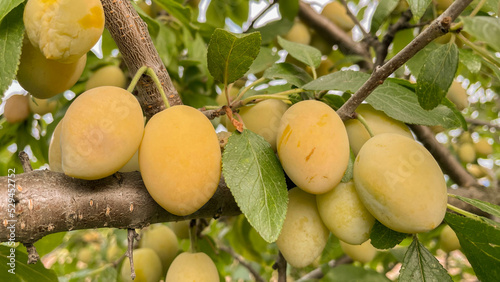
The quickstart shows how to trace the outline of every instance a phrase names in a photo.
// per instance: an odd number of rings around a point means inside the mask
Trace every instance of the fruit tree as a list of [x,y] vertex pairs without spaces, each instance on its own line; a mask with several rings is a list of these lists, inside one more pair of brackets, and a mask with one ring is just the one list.
[[263,0],[52,0],[2,0],[0,6],[0,114],[0,281],[411,281],[498,281],[500,274],[500,25],[498,0]]

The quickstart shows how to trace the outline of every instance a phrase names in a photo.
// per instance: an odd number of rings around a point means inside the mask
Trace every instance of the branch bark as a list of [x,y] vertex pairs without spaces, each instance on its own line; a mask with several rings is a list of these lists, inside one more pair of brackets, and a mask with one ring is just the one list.
[[[160,206],[152,199],[143,183],[139,172],[119,173],[100,180],[90,181],[71,178],[61,173],[45,170],[39,170],[15,175],[15,182],[16,192],[14,197],[15,201],[15,241],[26,243],[33,243],[49,234],[71,230],[99,228],[105,227],[122,228],[141,228],[153,223],[176,221],[197,218],[207,218],[237,215],[241,213],[231,193],[222,179],[215,194],[209,202],[196,212],[187,216],[177,216],[169,213]],[[0,220],[6,228],[10,218],[8,214],[8,200],[0,201]],[[11,233],[3,227],[0,231],[0,242],[7,242]],[[8,183],[8,177],[0,177],[0,183]]]

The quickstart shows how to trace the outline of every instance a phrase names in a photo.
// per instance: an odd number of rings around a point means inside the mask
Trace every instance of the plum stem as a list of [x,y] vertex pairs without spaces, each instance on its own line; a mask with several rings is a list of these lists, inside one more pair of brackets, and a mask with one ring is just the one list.
[[146,66],[142,66],[136,73],[132,79],[132,80],[127,89],[128,92],[132,92],[134,90],[137,83],[143,74],[147,71],[148,67]]
[[147,73],[153,80],[160,93],[166,107],[166,108],[170,108],[170,105],[162,86],[162,85],[157,75],[152,68],[147,68]]
[[357,113],[357,118],[362,124],[368,132],[371,138],[372,136],[373,138],[374,134],[369,126],[367,122],[362,115],[358,114]]
[[197,223],[196,219],[192,219],[190,222],[189,232],[190,244],[190,252],[192,253],[196,253],[197,249]]
[[290,94],[299,93],[304,91],[304,89],[296,88],[298,89],[294,89],[276,93],[272,94],[268,94],[258,95],[251,96],[242,100],[241,103],[243,106],[249,103],[254,100],[259,99],[272,99],[285,100],[289,100],[289,96]]
[[243,88],[236,98],[232,101],[231,105],[235,102],[233,101],[237,101],[241,99],[247,91],[248,91],[253,87],[267,79],[264,77],[262,77],[256,80],[246,87]]
[[[480,217],[472,213],[468,212],[464,210],[454,206],[450,204],[447,204],[447,208],[466,217],[477,220],[477,219],[481,218]],[[451,196],[453,195],[449,194],[447,195]]]

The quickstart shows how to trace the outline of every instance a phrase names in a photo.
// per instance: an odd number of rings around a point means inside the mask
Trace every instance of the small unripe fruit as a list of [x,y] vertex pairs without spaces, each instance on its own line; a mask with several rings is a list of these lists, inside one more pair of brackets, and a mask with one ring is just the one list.
[[451,85],[446,96],[449,100],[455,104],[458,110],[462,110],[468,107],[468,96],[465,89],[461,86],[461,83],[454,81]]
[[436,8],[439,12],[443,12],[445,10],[452,4],[454,0],[435,0],[434,3],[436,4]]
[[471,163],[475,161],[476,159],[476,152],[473,144],[468,142],[460,145],[458,149],[458,155],[461,161],[467,163]]
[[29,0],[26,5],[24,12],[23,19],[28,37],[31,42],[36,49],[40,50],[44,57],[51,60],[56,60],[62,63],[73,63],[77,61],[84,55],[97,43],[104,29],[104,13],[101,1],[97,0]]
[[352,245],[347,243],[340,240],[340,245],[344,253],[348,256],[355,261],[358,261],[362,263],[367,263],[373,260],[377,253],[377,249],[371,245],[370,241],[369,240],[360,245]]
[[346,130],[342,121],[335,111],[324,103],[312,100],[307,100],[296,103],[289,108],[282,117],[277,137],[277,151],[283,168],[292,181],[300,188],[309,193],[316,194],[326,193],[338,184],[343,176],[349,160],[349,143]]
[[47,60],[44,56],[25,39],[23,44],[19,67],[17,74],[17,79],[20,85],[33,96],[40,99],[48,99],[64,91],[69,89],[77,82],[85,67],[87,56],[83,55],[80,59],[73,63],[66,64],[51,60]]
[[188,106],[180,105],[171,107],[153,116],[147,124],[139,153],[139,163],[143,180],[148,191],[152,197],[158,204],[171,213],[182,216],[193,213],[203,206],[214,194],[220,181],[221,169],[221,155],[218,138],[210,121],[200,111]]
[[291,28],[288,32],[288,33],[283,36],[285,39],[293,42],[303,44],[308,46],[311,40],[311,35],[308,28],[303,22],[299,21],[295,21],[295,22]]
[[60,139],[62,128],[62,119],[57,125],[54,130],[52,138],[49,147],[49,164],[50,170],[57,172],[63,172],[62,165],[61,144]]
[[[367,104],[362,104],[356,109],[356,113],[360,114],[365,120],[373,134],[376,135],[384,133],[396,133],[406,137],[413,138],[412,134],[407,126],[403,123],[388,116],[382,111],[375,110],[373,107]],[[351,119],[344,122],[346,127],[347,133],[349,137],[349,141],[350,147],[354,154],[357,155],[364,144],[370,139],[370,135],[364,125],[358,119]]]
[[41,116],[53,111],[54,111],[57,105],[57,101],[53,100],[45,99],[39,99],[31,96],[29,100],[29,107],[31,111],[33,113],[41,115]]
[[269,99],[250,106],[245,106],[240,109],[239,113],[246,127],[246,128],[263,137],[270,144],[272,149],[276,152],[276,138],[281,119],[283,115],[288,108],[287,104],[280,100]]
[[443,173],[432,155],[422,146],[412,139],[393,133],[386,133],[375,136],[366,142],[358,154],[354,163],[353,177],[358,195],[364,205],[376,219],[389,228],[402,233],[417,233],[430,231],[438,226],[443,220],[447,207],[447,188]]
[[476,178],[480,178],[486,176],[487,174],[485,168],[481,167],[480,165],[474,164],[468,164],[466,168],[469,173]]
[[440,237],[440,248],[444,251],[448,253],[455,250],[460,249],[460,243],[458,238],[456,234],[452,228],[448,225],[446,225],[441,232]]
[[328,228],[337,238],[350,244],[360,244],[369,239],[370,231],[373,226],[375,219],[363,205],[359,198],[355,189],[354,183],[351,181],[347,183],[341,183],[332,190],[324,194],[317,195],[316,198],[319,212],[323,221]]
[[355,25],[351,18],[347,14],[346,8],[338,1],[334,1],[325,5],[321,13],[321,15],[327,18],[336,25],[343,29],[345,31],[350,31]]
[[94,253],[89,247],[85,247],[81,249],[80,249],[77,255],[77,259],[82,262],[86,264],[89,264],[92,260]]
[[12,124],[14,123],[18,123],[22,122],[28,118],[30,114],[29,105],[29,97],[24,95],[11,95],[6,101],[4,107],[4,111],[3,115],[7,121]]
[[62,166],[66,175],[82,179],[93,180],[108,176],[116,172],[127,163],[138,149],[144,132],[144,121],[141,106],[135,97],[129,92],[121,88],[110,86],[104,86],[89,90],[79,95],[70,106],[65,115],[61,134]]
[[160,280],[162,276],[162,264],[157,254],[154,250],[147,248],[141,248],[133,250],[133,256],[134,268],[136,276],[134,280],[131,279],[130,259],[126,257],[121,267],[121,279],[125,282],[156,282]]
[[289,199],[286,217],[280,234],[276,242],[279,249],[288,263],[297,268],[304,267],[310,264],[320,255],[324,248],[328,239],[329,231],[322,221],[317,208],[315,196],[307,193],[297,188],[295,188],[289,191]]
[[216,266],[210,257],[204,253],[189,253],[185,252],[178,255],[172,263],[166,275],[165,282],[219,282],[219,275]]
[[87,90],[97,87],[104,86],[114,86],[122,88],[126,88],[126,79],[125,75],[121,69],[117,66],[113,65],[109,65],[99,69],[93,73],[86,83],[85,88]]
[[162,263],[163,269],[166,271],[176,256],[179,250],[179,246],[177,238],[174,232],[170,228],[165,225],[161,224],[155,224],[150,226],[146,229],[141,232],[141,239],[138,245],[142,248],[151,248],[156,252]]
[[477,155],[482,156],[487,156],[493,153],[493,148],[491,144],[489,143],[487,139],[483,138],[482,138],[476,143],[474,143],[474,147],[477,154]]
[[179,239],[188,239],[189,237],[190,221],[188,220],[182,220],[184,221],[172,222],[170,224],[172,230]]

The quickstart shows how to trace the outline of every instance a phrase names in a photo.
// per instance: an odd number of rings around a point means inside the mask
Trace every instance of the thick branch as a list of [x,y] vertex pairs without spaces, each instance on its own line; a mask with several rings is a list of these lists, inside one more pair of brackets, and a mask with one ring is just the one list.
[[[156,49],[147,30],[147,25],[139,16],[129,1],[101,0],[104,9],[106,21],[106,27],[110,33],[117,45],[125,63],[130,73],[135,74],[140,67],[145,66],[152,68],[158,77],[168,98],[170,105],[176,105],[183,104]],[[144,75],[137,85],[138,97],[145,114],[148,119],[158,112],[165,108],[162,98],[152,79],[148,76]]]
[[429,25],[430,26],[421,33],[402,50],[390,60],[380,67],[377,67],[366,82],[361,87],[337,112],[343,120],[350,119],[354,111],[371,93],[377,86],[383,83],[385,79],[405,63],[419,51],[436,38],[446,33],[454,19],[473,1],[471,0],[459,0],[454,2],[448,9]]
[[[72,178],[60,173],[45,170],[19,174],[15,176],[16,193],[14,197],[16,204],[15,220],[17,220],[15,229],[16,241],[26,243],[32,243],[49,234],[63,231],[106,227],[123,228],[141,228],[153,223],[175,221],[196,218],[207,218],[236,215],[241,213],[224,181],[220,183],[217,191],[210,201],[199,210],[191,215],[181,217],[168,213],[152,199],[144,185],[139,172],[119,173],[103,179],[92,181],[83,180]],[[8,215],[8,200],[0,201],[0,220],[6,228],[10,219]],[[10,235],[9,230],[3,227],[0,231],[0,242],[7,241]],[[6,183],[1,187],[7,187],[8,177],[0,177],[0,183]]]

